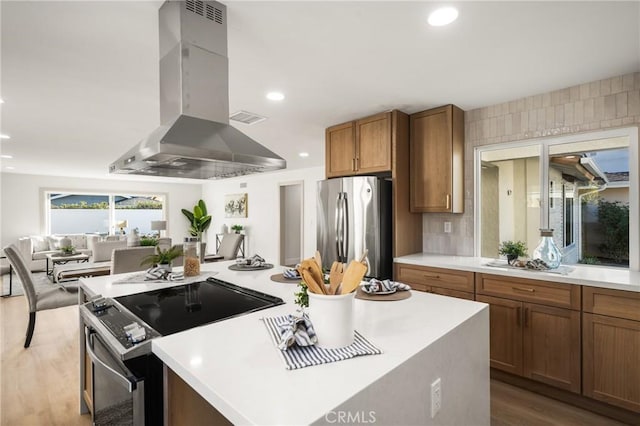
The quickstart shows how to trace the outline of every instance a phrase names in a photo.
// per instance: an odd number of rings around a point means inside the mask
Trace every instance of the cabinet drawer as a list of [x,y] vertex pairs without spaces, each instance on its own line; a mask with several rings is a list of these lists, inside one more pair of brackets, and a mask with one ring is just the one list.
[[640,321],[640,293],[625,291],[583,286],[583,311],[586,312],[614,317]]
[[431,287],[430,292],[435,294],[453,297],[470,300],[474,300],[474,294],[466,292],[455,290],[439,287]]
[[421,285],[432,286],[473,293],[474,291],[474,272],[457,271],[447,269],[401,264],[396,264],[396,281],[405,282],[410,285]]
[[578,310],[580,309],[580,287],[575,285],[555,283],[543,281],[482,274],[476,274],[476,289],[478,294],[482,294],[501,297],[553,306],[563,307]]

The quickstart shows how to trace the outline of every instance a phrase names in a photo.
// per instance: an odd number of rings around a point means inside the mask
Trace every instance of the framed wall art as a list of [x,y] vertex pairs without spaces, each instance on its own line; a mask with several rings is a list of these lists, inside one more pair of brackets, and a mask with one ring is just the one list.
[[244,218],[248,217],[248,193],[243,193],[241,194],[229,194],[225,195],[225,218]]

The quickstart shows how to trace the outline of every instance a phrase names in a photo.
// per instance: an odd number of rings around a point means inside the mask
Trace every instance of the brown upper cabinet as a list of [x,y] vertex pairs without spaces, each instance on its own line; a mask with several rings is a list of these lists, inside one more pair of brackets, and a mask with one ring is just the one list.
[[409,203],[409,116],[397,109],[341,124],[332,126],[326,129],[326,161],[325,165],[327,178],[379,174],[392,181],[393,257],[402,256],[422,251],[422,214],[410,212]]
[[392,112],[385,112],[358,120],[326,128],[326,178],[377,173],[392,171]]
[[463,170],[464,158],[464,112],[453,104],[410,115],[410,153],[411,161],[410,200],[411,212],[463,213],[464,201],[464,174]]

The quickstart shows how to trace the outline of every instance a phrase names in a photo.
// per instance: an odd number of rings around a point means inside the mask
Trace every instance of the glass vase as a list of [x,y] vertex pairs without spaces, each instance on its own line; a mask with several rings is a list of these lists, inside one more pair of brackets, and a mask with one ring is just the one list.
[[533,252],[533,259],[539,259],[545,262],[550,269],[555,269],[560,266],[562,254],[556,245],[553,239],[553,229],[540,229],[541,238],[540,242]]

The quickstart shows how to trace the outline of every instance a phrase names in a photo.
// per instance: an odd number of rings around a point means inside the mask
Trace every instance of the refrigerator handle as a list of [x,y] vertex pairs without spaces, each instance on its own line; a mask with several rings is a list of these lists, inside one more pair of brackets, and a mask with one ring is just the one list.
[[343,236],[342,237],[343,244],[342,253],[343,259],[340,261],[345,264],[347,261],[349,242],[349,222],[347,193],[345,192],[343,195],[343,200],[342,217],[343,221],[342,232]]
[[341,250],[342,243],[341,239],[342,235],[341,228],[342,223],[341,212],[341,208],[342,192],[340,192],[336,199],[335,224],[335,230],[336,248],[338,259],[337,259],[340,263],[342,255]]

